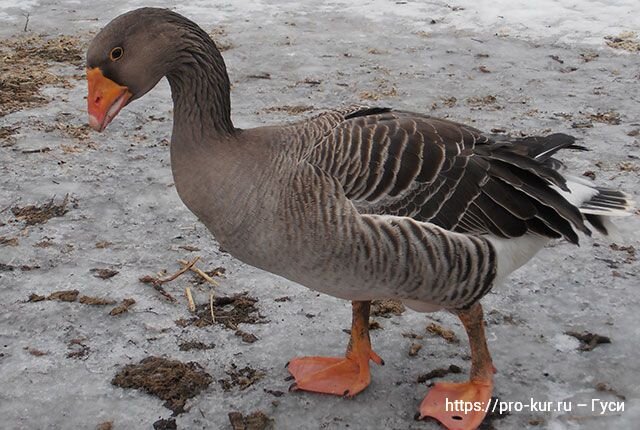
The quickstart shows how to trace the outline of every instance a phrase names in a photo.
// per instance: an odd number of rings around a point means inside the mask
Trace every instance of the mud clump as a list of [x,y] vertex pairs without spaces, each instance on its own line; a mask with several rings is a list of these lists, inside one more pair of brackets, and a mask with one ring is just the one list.
[[192,340],[193,341],[189,341],[183,342],[179,344],[179,348],[181,351],[202,350],[207,350],[212,349],[216,346],[212,343],[208,344],[198,341]]
[[254,369],[248,366],[239,369],[235,364],[231,364],[231,368],[224,372],[230,377],[227,379],[220,379],[219,382],[225,391],[229,391],[234,387],[239,387],[240,390],[244,390],[256,382],[260,380],[265,376],[265,372]]
[[245,416],[242,413],[233,411],[228,414],[232,429],[235,430],[267,430],[275,428],[273,419],[269,417],[261,411],[257,411]]
[[452,364],[447,368],[437,368],[418,377],[417,380],[418,383],[423,383],[427,381],[431,380],[435,378],[441,378],[449,374],[458,374],[462,372],[461,368],[457,366]]
[[[45,298],[48,300],[54,300],[66,302],[74,302],[78,299],[79,291],[77,290],[63,290],[61,291],[57,291],[52,293]],[[32,299],[31,295],[29,301],[38,301],[36,296]]]
[[120,272],[118,271],[113,269],[107,268],[94,268],[89,271],[96,277],[102,279],[108,279],[118,274]]
[[433,334],[442,338],[449,343],[459,343],[459,340],[453,331],[445,328],[435,323],[430,323],[426,328],[426,332]]
[[574,337],[580,341],[580,346],[577,348],[581,351],[591,351],[600,344],[611,343],[611,339],[609,337],[600,335],[595,333],[585,332],[581,333],[576,331],[568,331],[564,334]]
[[141,390],[165,401],[164,406],[173,411],[173,416],[183,413],[185,404],[187,400],[196,396],[210,385],[212,378],[198,363],[192,362],[184,363],[174,360],[151,356],[144,359],[137,364],[126,365],[121,371],[116,374],[112,381],[113,385],[123,388],[131,388]]
[[160,419],[153,423],[153,429],[156,430],[177,430],[177,425],[175,419],[171,418],[167,419]]
[[117,302],[115,300],[107,298],[96,297],[83,295],[79,297],[78,301],[83,304],[90,305],[98,306],[111,305],[115,304]]
[[216,323],[221,325],[228,329],[235,330],[238,336],[248,333],[239,330],[238,325],[243,323],[250,324],[257,324],[267,322],[260,313],[256,305],[258,299],[250,296],[246,292],[230,296],[224,296],[213,298],[213,318],[211,304],[202,304],[197,306],[195,312],[196,316],[189,319],[181,319],[176,321],[176,324],[182,327],[193,326],[201,328],[212,325]]
[[67,205],[69,202],[69,195],[66,195],[62,202],[59,204],[54,203],[53,197],[49,202],[42,205],[30,205],[23,207],[13,207],[11,210],[16,219],[20,221],[24,221],[28,226],[32,225],[43,224],[55,217],[62,217],[68,212]]
[[134,305],[136,302],[135,300],[131,298],[127,298],[122,300],[121,304],[115,307],[110,311],[109,315],[114,316],[119,315],[128,311],[130,307]]

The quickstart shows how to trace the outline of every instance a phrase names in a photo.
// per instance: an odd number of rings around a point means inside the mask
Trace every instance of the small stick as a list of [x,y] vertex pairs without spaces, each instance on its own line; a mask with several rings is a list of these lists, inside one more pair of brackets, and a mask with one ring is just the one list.
[[164,278],[155,278],[151,276],[145,276],[139,279],[142,283],[149,283],[159,292],[166,298],[172,302],[178,301],[162,287],[162,284],[172,281],[184,273],[188,270],[198,261],[200,257],[196,257],[193,261],[189,262],[186,266],[182,268],[172,275]]
[[215,323],[214,307],[213,304],[214,295],[211,291],[210,296],[210,310],[212,321],[212,323]]
[[[200,269],[196,267],[189,267],[189,269],[200,276],[208,282],[214,286],[219,286],[219,284],[212,278],[203,271]],[[188,265],[188,263],[184,260],[178,260],[179,263],[183,265]]]
[[26,32],[28,31],[28,27],[30,15],[31,14],[27,13],[22,15],[25,16],[26,20],[23,30],[25,32]]
[[188,308],[190,312],[194,313],[196,309],[196,306],[189,287],[186,287],[185,292],[188,302]]
[[198,257],[195,257],[192,261],[188,263],[182,268],[172,275],[168,277],[156,280],[161,283],[164,283],[169,282],[174,280],[181,275],[192,268],[195,263],[200,259],[199,255]]

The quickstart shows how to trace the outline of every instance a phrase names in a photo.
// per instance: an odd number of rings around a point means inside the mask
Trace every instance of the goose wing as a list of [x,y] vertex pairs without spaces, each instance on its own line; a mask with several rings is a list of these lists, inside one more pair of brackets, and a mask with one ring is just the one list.
[[485,135],[477,129],[454,122],[415,113],[379,108],[358,108],[332,114],[322,120],[325,128],[306,155],[306,161],[328,173],[340,183],[346,196],[361,213],[409,217],[421,222],[429,222],[452,231],[474,234],[488,234],[509,238],[534,233],[553,238],[562,237],[574,243],[578,242],[577,230],[589,233],[579,209],[562,196],[560,190],[568,191],[565,180],[556,170],[551,155],[560,148],[574,146],[572,137],[562,134],[518,140],[499,139]]

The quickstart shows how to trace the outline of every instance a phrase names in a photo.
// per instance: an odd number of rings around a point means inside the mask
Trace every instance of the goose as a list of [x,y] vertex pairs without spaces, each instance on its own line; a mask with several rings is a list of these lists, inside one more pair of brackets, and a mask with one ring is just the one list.
[[172,174],[179,197],[227,251],[241,261],[318,291],[352,302],[352,329],[344,357],[296,357],[287,364],[295,382],[290,389],[353,397],[370,385],[370,361],[382,366],[383,361],[372,348],[369,333],[370,302],[376,299],[397,299],[418,312],[447,311],[459,316],[468,336],[472,359],[469,380],[461,383],[440,382],[431,388],[419,407],[420,418],[433,418],[449,429],[475,429],[484,421],[486,406],[465,412],[449,408],[445,402],[459,400],[487,406],[492,397],[494,368],[484,332],[481,299],[552,240],[563,239],[578,245],[579,233],[590,234],[592,228],[605,235],[612,229],[611,217],[630,215],[633,203],[628,195],[569,175],[553,156],[561,149],[583,149],[572,137],[563,133],[523,138],[489,135],[463,124],[422,114],[383,107],[356,106],[334,109],[295,123],[246,129],[235,128],[231,120],[230,83],[222,56],[209,35],[191,20],[167,9],[141,8],[117,16],[94,37],[87,51],[88,119],[91,128],[102,132],[125,106],[147,93],[165,76],[170,84],[174,113],[170,152]]

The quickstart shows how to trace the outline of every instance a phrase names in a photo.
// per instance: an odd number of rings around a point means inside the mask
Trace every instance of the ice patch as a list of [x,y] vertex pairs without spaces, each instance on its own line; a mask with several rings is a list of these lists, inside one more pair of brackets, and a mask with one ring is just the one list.
[[399,4],[395,1],[385,0],[372,0],[365,2],[355,2],[344,0],[327,1],[322,7],[325,11],[340,11],[346,14],[358,14],[370,19],[378,20],[392,16],[405,17],[412,17],[417,30],[438,31],[442,27],[433,27],[430,20],[456,28],[476,31],[481,30],[491,33],[528,39],[545,39],[554,38],[563,43],[576,43],[602,45],[604,36],[637,29],[640,25],[640,3],[636,0],[617,0],[608,2],[593,0],[574,1],[570,0],[542,0],[534,2],[526,0],[458,0],[454,2],[436,1],[425,3],[414,1]]

